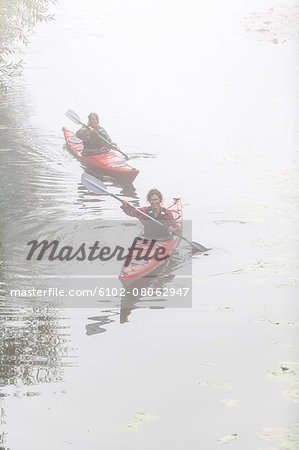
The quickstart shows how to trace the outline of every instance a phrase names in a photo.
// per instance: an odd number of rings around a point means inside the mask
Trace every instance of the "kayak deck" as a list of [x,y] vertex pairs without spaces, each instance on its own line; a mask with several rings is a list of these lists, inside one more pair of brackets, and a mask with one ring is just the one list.
[[[135,243],[130,262],[127,267],[124,261],[119,278],[125,287],[130,286],[140,280],[147,277],[167,261],[169,260],[169,257],[159,261],[153,257],[158,249],[162,247],[165,249],[163,255],[171,255],[178,243],[179,237],[173,235],[173,238],[167,241],[157,240],[153,245],[152,241],[141,238]],[[178,227],[178,232],[181,233],[182,225],[182,210],[181,199],[175,197],[172,204],[167,209],[172,212]],[[146,254],[147,260],[143,259]]]
[[66,143],[70,151],[80,160],[84,163],[94,168],[103,171],[108,175],[116,177],[122,177],[132,182],[135,179],[139,172],[136,168],[131,167],[127,162],[120,157],[118,153],[113,150],[109,150],[101,154],[87,155],[83,153],[84,149],[83,142],[77,138],[75,133],[64,127],[62,128],[66,142]]

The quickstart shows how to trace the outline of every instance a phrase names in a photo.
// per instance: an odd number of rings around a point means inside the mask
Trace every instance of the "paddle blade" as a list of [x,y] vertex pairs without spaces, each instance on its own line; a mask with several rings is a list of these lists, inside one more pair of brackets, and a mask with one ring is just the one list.
[[198,243],[194,241],[191,241],[192,247],[192,251],[195,252],[203,252],[211,250],[212,249],[209,249]]
[[68,110],[65,114],[66,116],[67,117],[75,123],[79,125],[81,125],[82,124],[79,116],[72,110]]
[[105,185],[99,180],[95,177],[89,174],[85,173],[83,173],[81,179],[82,184],[89,190],[95,193],[100,194],[109,194]]

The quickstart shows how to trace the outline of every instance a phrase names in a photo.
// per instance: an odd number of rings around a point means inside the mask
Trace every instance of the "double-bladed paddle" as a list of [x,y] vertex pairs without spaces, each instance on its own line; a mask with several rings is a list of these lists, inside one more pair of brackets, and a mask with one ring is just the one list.
[[[87,173],[83,173],[81,179],[82,184],[89,190],[95,193],[100,194],[104,194],[109,195],[122,203],[122,199],[118,197],[114,194],[109,192],[106,187],[104,183],[103,183],[95,177]],[[210,250],[198,243],[193,241],[191,241],[186,238],[178,233],[174,231],[173,233],[181,239],[185,241],[189,244],[198,252],[204,252]],[[141,214],[145,216],[149,219],[160,225],[162,227],[168,230],[168,227],[149,215],[129,204],[130,208],[137,210]]]
[[[80,118],[78,114],[72,110],[68,110],[65,114],[68,118],[78,125],[85,126],[83,127],[89,128],[86,124],[82,123]],[[121,153],[127,159],[129,159],[129,157],[117,147],[116,147],[104,138],[95,130],[94,130],[96,133],[100,138],[102,140],[112,148],[117,151]]]

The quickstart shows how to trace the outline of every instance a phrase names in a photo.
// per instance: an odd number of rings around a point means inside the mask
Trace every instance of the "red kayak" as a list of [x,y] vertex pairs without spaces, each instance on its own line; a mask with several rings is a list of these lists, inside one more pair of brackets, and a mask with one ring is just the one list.
[[[127,287],[140,280],[149,276],[150,273],[152,277],[154,272],[163,264],[170,259],[168,258],[163,261],[159,261],[155,258],[150,259],[150,257],[154,255],[158,248],[162,247],[166,248],[163,257],[166,255],[171,255],[178,243],[179,239],[177,236],[173,236],[173,238],[167,241],[157,240],[154,245],[151,245],[151,241],[140,239],[135,246],[136,250],[133,251],[131,261],[127,267],[123,264],[119,277],[124,286]],[[167,209],[172,212],[173,215],[178,226],[178,233],[181,233],[182,223],[182,208],[181,199],[175,197],[173,202]],[[148,250],[152,247],[147,255],[149,259],[148,260],[135,258],[140,254],[140,249],[142,249],[142,255],[145,255]]]
[[138,170],[134,168],[129,165],[120,157],[118,153],[113,150],[109,150],[102,154],[88,155],[81,154],[84,149],[82,141],[78,138],[75,133],[64,127],[62,128],[67,145],[70,150],[79,160],[95,169],[99,169],[109,175],[113,177],[120,177],[127,180],[131,182],[135,179],[139,172]]

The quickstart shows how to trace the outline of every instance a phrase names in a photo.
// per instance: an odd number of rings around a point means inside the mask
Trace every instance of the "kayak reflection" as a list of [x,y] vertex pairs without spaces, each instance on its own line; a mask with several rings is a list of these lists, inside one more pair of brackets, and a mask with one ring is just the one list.
[[[119,323],[122,324],[129,322],[129,318],[133,311],[141,308],[152,309],[164,309],[170,306],[168,299],[158,296],[147,296],[141,295],[141,289],[169,289],[174,285],[175,279],[179,271],[191,261],[191,253],[189,247],[180,247],[180,249],[175,251],[170,260],[159,270],[159,274],[150,276],[140,281],[134,285],[135,290],[128,293],[120,299],[119,310],[115,308],[104,308],[98,316],[87,317],[93,322],[86,325],[86,334],[89,335],[99,334],[108,331],[110,323],[117,323],[119,315]],[[180,307],[188,307],[188,300],[182,299]],[[140,293],[137,296],[136,291]],[[189,281],[191,282],[191,277]]]
[[[134,204],[138,205],[139,199],[135,188],[132,182],[125,179],[117,179],[106,175],[105,173],[90,169],[83,172],[92,175],[103,182],[107,187],[112,186],[120,189],[119,196],[127,197],[131,198]],[[81,191],[82,186],[80,183],[78,186],[78,191]]]

